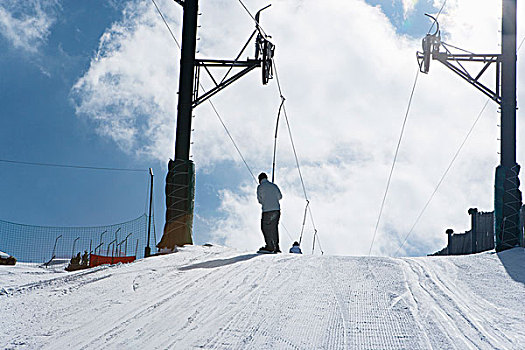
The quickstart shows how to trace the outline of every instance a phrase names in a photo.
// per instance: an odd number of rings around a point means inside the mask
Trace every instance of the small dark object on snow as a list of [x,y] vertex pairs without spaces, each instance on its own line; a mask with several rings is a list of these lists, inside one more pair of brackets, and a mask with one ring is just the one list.
[[271,249],[266,246],[262,247],[257,251],[257,253],[262,254],[272,254],[277,253],[272,249]]
[[[89,268],[87,258],[87,252],[85,252],[85,266],[83,256],[82,258],[79,251],[76,256],[71,258],[69,265],[64,269],[67,271],[74,271]],[[81,261],[82,259],[82,263],[81,265]]]
[[1,251],[0,252],[0,265],[15,265],[17,261],[18,260],[14,257],[8,254]]

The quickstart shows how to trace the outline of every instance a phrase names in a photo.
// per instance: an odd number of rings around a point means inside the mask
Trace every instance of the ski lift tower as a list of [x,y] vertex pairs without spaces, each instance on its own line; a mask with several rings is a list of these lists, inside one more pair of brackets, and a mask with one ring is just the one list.
[[[428,33],[422,42],[423,52],[418,52],[417,57],[421,72],[428,73],[431,59],[439,61],[497,103],[499,104],[501,113],[501,141],[500,164],[496,169],[494,207],[495,223],[496,251],[506,250],[523,244],[523,232],[521,231],[520,212],[522,205],[522,195],[519,187],[520,183],[518,178],[520,167],[516,162],[516,72],[517,54],[516,50],[517,6],[517,0],[502,0],[502,54],[476,54],[468,53],[464,50],[459,54],[452,54],[452,47],[441,41],[438,21],[434,17],[427,15],[435,21],[436,31],[432,34]],[[496,78],[495,87],[491,88],[481,82],[481,78],[489,67],[495,67]],[[465,68],[465,64],[480,63],[482,68],[474,73]]]
[[[183,7],[183,19],[181,53],[177,115],[175,153],[174,160],[169,159],[165,190],[166,196],[166,219],[163,235],[157,246],[160,249],[166,248],[172,250],[177,246],[193,243],[192,236],[195,184],[195,166],[190,157],[190,148],[191,126],[193,109],[255,68],[262,67],[262,81],[265,86],[273,76],[273,59],[275,47],[269,40],[269,36],[263,31],[259,24],[259,19],[261,11],[269,7],[269,5],[257,12],[255,19],[255,29],[237,57],[233,60],[195,59],[196,51],[198,12],[198,0],[173,0]],[[201,67],[208,74],[215,86],[203,94],[199,95]],[[241,56],[255,36],[255,59],[240,60]],[[227,68],[225,75],[219,78],[213,75],[210,69]]]

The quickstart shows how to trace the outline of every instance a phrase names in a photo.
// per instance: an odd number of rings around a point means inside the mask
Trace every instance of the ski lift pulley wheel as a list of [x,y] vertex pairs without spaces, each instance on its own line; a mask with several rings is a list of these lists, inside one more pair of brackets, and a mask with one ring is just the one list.
[[425,74],[429,72],[430,61],[432,56],[438,54],[441,40],[440,35],[439,23],[438,23],[436,18],[428,14],[424,14],[434,20],[434,22],[436,25],[436,31],[432,34],[428,33],[422,40],[422,48],[423,52],[417,52],[417,58],[421,73],[425,73]]
[[273,60],[275,49],[275,45],[268,40],[268,37],[263,36],[260,32],[257,36],[256,43],[256,48],[255,55],[257,60],[260,60],[262,68],[262,82],[265,86],[273,76]]
[[262,61],[262,82],[265,86],[269,80],[273,78],[273,60],[275,48],[275,45],[268,40],[264,39],[263,50],[262,49],[263,54]]

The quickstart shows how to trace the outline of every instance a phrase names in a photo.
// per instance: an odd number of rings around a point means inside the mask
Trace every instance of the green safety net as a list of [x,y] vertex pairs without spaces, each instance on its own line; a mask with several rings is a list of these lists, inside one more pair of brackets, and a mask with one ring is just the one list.
[[519,189],[520,182],[518,177],[520,169],[520,165],[516,164],[512,168],[506,167],[501,165],[496,168],[495,188],[495,229],[496,251],[500,251],[518,246],[523,245],[523,226],[521,222],[521,217],[520,212],[522,205],[522,195]]
[[183,160],[178,159],[174,160],[170,160],[168,164],[168,173],[166,177],[166,186],[165,190],[166,196],[166,219],[163,236],[157,246],[160,249],[166,248],[171,250],[176,246],[180,246],[193,243],[192,235],[195,189],[195,164],[190,160]]

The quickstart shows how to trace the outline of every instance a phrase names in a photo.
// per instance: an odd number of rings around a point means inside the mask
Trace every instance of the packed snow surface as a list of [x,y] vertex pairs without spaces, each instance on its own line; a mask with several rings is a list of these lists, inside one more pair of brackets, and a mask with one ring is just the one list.
[[126,265],[106,266],[68,273],[56,266],[47,269],[33,264],[19,263],[15,266],[0,266],[0,348],[57,349],[75,348],[82,349],[193,349],[517,349],[525,348],[525,249],[517,248],[500,253],[488,252],[470,256],[402,258],[316,256],[287,254],[260,255],[219,247],[188,246],[173,254],[149,258]]

